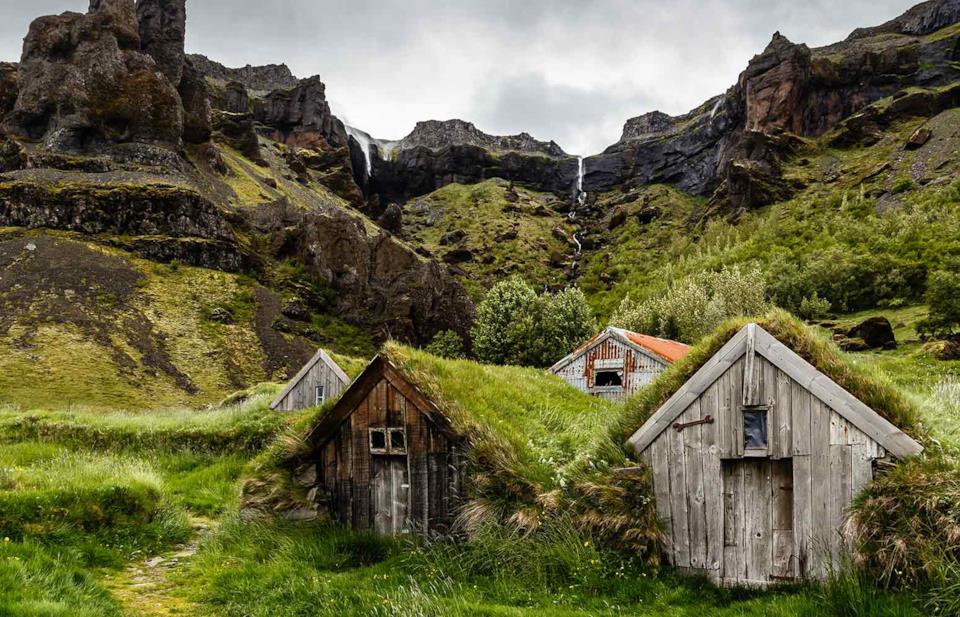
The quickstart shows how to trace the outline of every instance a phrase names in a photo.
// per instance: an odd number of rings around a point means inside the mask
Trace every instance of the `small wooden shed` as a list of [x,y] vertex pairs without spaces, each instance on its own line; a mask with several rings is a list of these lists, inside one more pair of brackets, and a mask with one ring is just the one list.
[[550,371],[580,390],[599,397],[612,400],[624,399],[650,383],[674,362],[685,356],[689,350],[688,346],[675,341],[644,335],[614,327],[607,328],[551,367]]
[[321,418],[309,435],[318,490],[317,498],[335,521],[355,529],[370,530],[386,535],[415,532],[444,534],[449,531],[461,505],[465,440],[454,432],[447,417],[434,403],[422,394],[382,353],[359,376],[330,411]]
[[836,564],[843,543],[842,530],[846,510],[862,487],[873,478],[875,461],[907,457],[921,452],[920,445],[761,327],[751,323],[737,332],[631,436],[630,443],[651,469],[658,514],[666,526],[666,556],[673,565],[725,584],[767,585],[776,582],[824,578],[831,564]]
[[319,349],[312,359],[308,362],[304,366],[270,405],[270,409],[284,411],[294,411],[320,405],[339,396],[350,382],[349,377],[333,359],[323,349]]

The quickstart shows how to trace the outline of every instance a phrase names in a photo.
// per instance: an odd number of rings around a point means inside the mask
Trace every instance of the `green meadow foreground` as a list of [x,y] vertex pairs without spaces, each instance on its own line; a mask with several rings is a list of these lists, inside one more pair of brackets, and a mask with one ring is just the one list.
[[[267,407],[279,386],[267,385],[253,389],[243,401],[204,411],[165,410],[140,413],[0,408],[0,617],[160,615],[294,616],[305,615],[739,615],[955,615],[960,602],[960,566],[930,555],[926,586],[897,585],[898,571],[885,591],[848,565],[824,586],[787,587],[763,591],[717,588],[702,580],[686,579],[654,564],[650,556],[620,550],[561,515],[523,535],[503,525],[484,525],[466,542],[391,540],[345,530],[324,522],[299,522],[241,509],[241,485],[254,477],[262,493],[271,478],[279,452],[295,449],[303,428],[324,409],[280,416]],[[960,537],[960,485],[953,461],[960,445],[960,362],[933,361],[918,342],[908,342],[895,351],[850,355],[855,363],[891,378],[917,409],[935,447],[927,464],[907,464],[889,475],[904,486],[901,505],[916,500],[917,516],[890,517],[897,533],[919,537]],[[560,447],[543,435],[535,435],[516,449],[531,475],[546,464],[562,465],[579,459],[578,444]],[[553,426],[576,433],[563,409],[550,408],[548,393],[538,418],[525,418],[529,426]],[[597,447],[620,417],[617,407],[599,409],[605,419],[587,423],[597,434],[590,447]],[[482,372],[469,363],[450,363],[447,388]],[[921,311],[906,309],[890,318],[903,324],[896,334],[909,341],[911,325]],[[418,353],[411,356],[422,365],[438,362]],[[282,500],[286,495],[267,495],[263,503]],[[505,427],[501,434],[509,438],[516,427]],[[273,490],[287,491],[279,480]],[[508,367],[491,371],[525,371]]]

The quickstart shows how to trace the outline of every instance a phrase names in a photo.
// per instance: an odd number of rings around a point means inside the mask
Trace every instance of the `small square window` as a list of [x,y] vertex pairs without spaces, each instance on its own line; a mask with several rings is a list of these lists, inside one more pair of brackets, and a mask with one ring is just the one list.
[[322,405],[325,401],[325,387],[322,385],[317,385],[315,388],[315,405]]
[[385,453],[387,450],[387,442],[385,429],[370,429],[370,447],[372,452],[376,452]]
[[405,433],[404,429],[390,429],[390,450],[395,452],[400,451],[405,451],[406,447],[405,438]]
[[767,408],[763,407],[743,408],[743,418],[744,450],[765,450],[768,446],[767,423]]

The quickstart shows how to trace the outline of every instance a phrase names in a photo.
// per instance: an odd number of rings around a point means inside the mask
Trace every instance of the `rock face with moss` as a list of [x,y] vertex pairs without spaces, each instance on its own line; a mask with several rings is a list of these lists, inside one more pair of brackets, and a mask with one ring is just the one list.
[[628,121],[621,140],[600,155],[586,159],[585,189],[590,192],[653,183],[668,183],[695,195],[713,198],[716,213],[741,211],[771,203],[789,193],[789,186],[778,177],[778,160],[783,154],[770,146],[759,147],[758,133],[776,139],[782,132],[804,137],[818,137],[872,103],[913,86],[933,88],[955,83],[960,77],[957,64],[958,32],[937,33],[960,19],[957,0],[936,0],[918,5],[900,17],[876,28],[860,29],[840,43],[816,49],[793,43],[777,32],[763,52],[752,59],[734,87],[683,116],[672,117],[657,111]]
[[387,148],[377,144],[372,146],[372,177],[366,180],[368,194],[376,196],[381,203],[400,201],[429,193],[451,183],[473,184],[491,178],[499,178],[517,182],[539,191],[570,195],[575,192],[579,167],[576,158],[569,156],[555,142],[542,142],[525,133],[511,136],[492,136],[478,130],[473,124],[460,120],[419,122],[409,136]]

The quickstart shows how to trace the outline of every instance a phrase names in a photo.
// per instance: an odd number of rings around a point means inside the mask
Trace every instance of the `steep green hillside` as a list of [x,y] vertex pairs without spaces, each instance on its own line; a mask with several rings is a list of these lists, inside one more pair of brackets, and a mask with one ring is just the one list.
[[555,210],[561,204],[555,196],[516,187],[503,180],[491,179],[472,185],[450,184],[425,197],[408,202],[404,208],[403,230],[412,243],[428,254],[437,256],[453,266],[472,295],[477,298],[496,281],[518,273],[539,284],[554,286],[564,283],[575,250],[572,235],[575,230],[563,214]]

